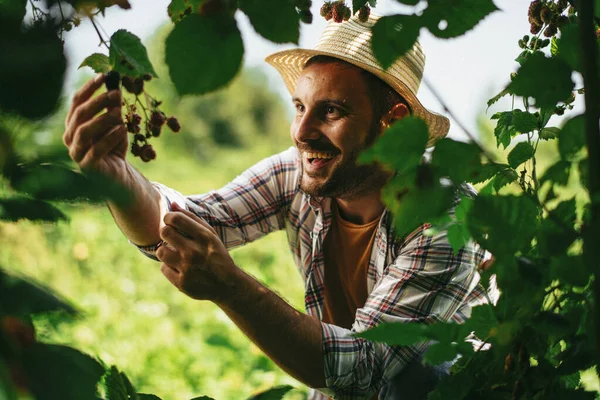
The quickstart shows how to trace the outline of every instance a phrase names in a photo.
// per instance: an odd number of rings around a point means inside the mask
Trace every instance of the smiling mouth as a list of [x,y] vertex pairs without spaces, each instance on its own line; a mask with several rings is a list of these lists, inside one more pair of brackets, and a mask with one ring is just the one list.
[[308,161],[311,165],[322,166],[328,163],[338,155],[333,153],[327,152],[305,152],[305,156]]

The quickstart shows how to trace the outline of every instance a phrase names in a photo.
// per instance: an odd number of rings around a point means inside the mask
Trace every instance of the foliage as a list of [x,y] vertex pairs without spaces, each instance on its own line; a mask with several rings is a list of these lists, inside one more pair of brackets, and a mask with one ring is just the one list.
[[[478,145],[443,138],[435,148],[431,163],[421,163],[427,140],[427,126],[414,116],[397,123],[360,159],[364,162],[378,161],[396,173],[384,191],[384,201],[393,213],[397,231],[402,236],[424,222],[433,224],[432,230],[445,229],[455,252],[472,238],[495,255],[492,269],[481,274],[486,279],[493,273],[503,293],[495,306],[485,305],[474,308],[470,318],[462,325],[442,322],[430,325],[382,325],[360,335],[367,339],[401,345],[431,342],[424,356],[425,362],[436,363],[461,357],[431,398],[591,398],[595,395],[583,391],[580,380],[582,371],[597,369],[600,344],[600,325],[597,320],[600,289],[594,278],[598,254],[595,233],[599,231],[598,173],[586,165],[597,165],[599,154],[590,138],[598,135],[597,104],[588,103],[599,88],[587,81],[598,82],[598,41],[583,48],[592,36],[593,7],[584,11],[561,0],[532,1],[528,16],[534,36],[520,39],[519,68],[505,88],[488,102],[488,106],[507,94],[524,105],[494,114],[497,123],[494,132],[498,147],[509,151],[506,164]],[[3,293],[14,293],[16,287],[26,289],[26,298],[1,298],[0,377],[4,398],[15,399],[22,390],[38,398],[94,398],[102,374],[106,399],[157,398],[148,394],[138,394],[128,377],[115,367],[104,368],[97,360],[67,346],[38,342],[30,322],[31,313],[61,310],[73,313],[73,307],[48,291],[19,278],[2,274]],[[307,21],[303,3],[284,0],[277,11],[282,18],[273,24],[265,2],[257,0],[217,0],[189,1],[173,0],[167,9],[175,26],[164,43],[169,76],[179,95],[207,93],[226,86],[239,71],[244,52],[243,42],[233,14],[238,9],[247,15],[257,32],[273,42],[298,42],[300,20]],[[130,7],[128,0],[88,2],[48,0],[44,9],[30,1],[33,22],[25,22],[27,2],[0,2],[0,50],[5,54],[15,54],[0,66],[0,112],[32,119],[47,117],[58,105],[66,64],[62,46],[62,32],[78,25],[82,16],[92,21],[109,6]],[[11,221],[23,219],[58,221],[66,216],[53,202],[57,200],[128,201],[122,189],[106,185],[100,177],[84,174],[36,156],[25,162],[15,149],[14,138],[3,124],[0,138],[1,170],[11,191],[0,199],[0,219]],[[385,68],[410,49],[424,27],[439,39],[455,38],[474,28],[480,20],[498,9],[492,0],[428,0],[425,9],[381,18],[373,29],[373,51]],[[110,38],[107,55],[95,53],[82,62],[98,72],[117,71],[134,78],[158,75],[140,39],[121,29]],[[548,125],[552,115],[561,115],[585,89],[588,100],[585,114],[569,118],[562,128]],[[540,141],[557,141],[557,161],[539,178],[537,162]],[[569,182],[574,169],[587,195],[576,198],[562,199],[556,193]],[[478,197],[470,200],[463,190],[464,181],[484,184]],[[280,387],[252,398],[280,398],[290,387]],[[573,73],[582,73],[586,87],[574,91]],[[473,347],[464,340],[473,335],[480,341]],[[352,1],[354,12],[367,1]],[[518,186],[519,192],[507,192],[507,185]],[[419,2],[408,0],[400,2],[413,7]],[[74,375],[76,384],[63,380]],[[54,392],[45,390],[53,384]]]

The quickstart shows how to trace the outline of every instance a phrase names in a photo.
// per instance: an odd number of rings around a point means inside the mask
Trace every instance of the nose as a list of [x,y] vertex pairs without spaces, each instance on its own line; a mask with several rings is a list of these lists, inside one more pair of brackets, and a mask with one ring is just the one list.
[[293,140],[297,143],[306,143],[312,140],[320,138],[321,134],[318,127],[318,119],[313,116],[313,113],[309,112],[305,112],[303,115],[295,117],[294,121],[291,126],[291,135]]

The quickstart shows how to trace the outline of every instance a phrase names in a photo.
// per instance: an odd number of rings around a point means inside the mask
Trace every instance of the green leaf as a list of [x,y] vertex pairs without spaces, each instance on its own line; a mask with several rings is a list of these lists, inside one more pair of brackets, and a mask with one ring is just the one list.
[[560,129],[556,127],[548,127],[542,129],[539,134],[539,138],[544,140],[548,140],[557,138],[560,132]]
[[39,343],[35,343],[23,349],[22,358],[23,365],[28,381],[28,388],[37,400],[71,399],[86,400],[96,400],[97,385],[104,372],[102,366],[93,358],[67,346]]
[[527,50],[523,50],[515,60],[517,62],[522,65],[527,58],[528,58],[531,53],[531,51]]
[[505,96],[509,94],[509,92],[505,89],[502,90],[502,91],[495,96],[488,100],[487,105],[488,108],[492,105],[494,104],[500,99]]
[[260,0],[239,0],[239,7],[248,17],[256,32],[265,38],[275,43],[284,43],[289,42],[297,44],[299,39],[299,16],[293,3],[289,0],[279,0],[277,3],[276,17],[274,19],[273,9],[265,5],[264,1]]
[[182,20],[183,18],[197,10],[200,5],[206,1],[204,0],[172,0],[167,8],[167,12],[172,22],[176,23]]
[[584,187],[588,187],[589,177],[589,166],[588,159],[587,157],[581,160],[580,160],[578,164],[578,168],[581,184]]
[[552,275],[564,283],[578,287],[585,287],[590,281],[591,274],[587,269],[582,255],[573,256],[562,254],[551,259],[550,268]]
[[109,57],[112,68],[123,75],[127,75],[133,77],[140,77],[146,74],[150,74],[155,77],[158,77],[148,57],[147,51],[139,38],[126,30],[122,29],[117,31],[112,35],[110,40]]
[[518,175],[516,171],[510,167],[505,169],[500,170],[494,177],[493,182],[492,180],[493,188],[498,191],[505,186],[512,183],[518,179]]
[[[375,161],[379,162],[395,171],[407,171],[413,169],[420,164],[429,137],[426,123],[421,118],[411,116],[403,119],[396,122],[380,136],[373,146],[359,155],[359,163],[371,163]],[[397,156],[402,153],[402,157]]]
[[453,250],[454,254],[457,254],[467,243],[470,238],[470,235],[465,225],[461,223],[462,224],[454,224],[449,226],[447,232],[447,237],[450,244]]
[[558,58],[548,58],[540,53],[535,53],[530,56],[519,69],[515,78],[507,87],[510,93],[520,96],[527,97],[533,97],[537,107],[553,107],[560,101],[566,100],[571,94],[574,84],[571,78],[571,68],[562,60]]
[[67,216],[64,214],[57,208],[46,202],[21,196],[15,196],[17,197],[5,198],[0,198],[0,221],[4,221],[15,222],[22,219],[26,219],[34,221],[42,221],[55,222],[61,220],[68,220]]
[[525,112],[519,109],[515,109],[513,112],[513,124],[517,131],[521,133],[527,133],[538,129],[539,122],[537,117],[533,113]]
[[141,400],[162,400],[161,398],[153,394],[139,393],[138,394],[138,399]]
[[434,365],[438,365],[444,362],[453,361],[457,357],[458,353],[458,345],[451,343],[434,343],[428,347],[423,356],[423,361],[427,364]]
[[493,178],[497,174],[506,169],[510,170],[509,164],[498,164],[490,162],[486,164],[482,165],[476,176],[470,181],[473,183],[481,183]]
[[106,400],[128,400],[127,388],[118,370],[115,366],[111,366],[105,375],[104,374],[103,382],[106,392]]
[[352,13],[354,14],[362,7],[366,4],[367,4],[368,0],[352,0]]
[[493,305],[488,304],[483,304],[473,308],[469,319],[465,323],[465,329],[470,332],[474,332],[475,336],[482,339],[487,337],[490,335],[490,331],[498,325],[498,321],[494,313]]
[[0,269],[0,303],[4,312],[9,314],[18,315],[42,314],[57,311],[63,311],[71,315],[76,315],[78,312],[73,305],[66,300],[53,293],[52,290],[28,279],[9,274]]
[[247,400],[281,400],[289,391],[293,389],[293,387],[288,385],[281,385],[267,390],[252,396]]
[[514,117],[512,111],[503,112],[495,113],[490,119],[498,119],[495,129],[494,127],[494,134],[496,138],[498,147],[502,144],[505,149],[509,146],[512,138],[519,133],[514,126]]
[[549,213],[547,217],[542,220],[538,234],[537,240],[540,253],[546,256],[555,256],[564,254],[577,237],[577,233],[573,227],[575,223],[576,215],[576,203],[574,198],[561,202],[552,210]]
[[108,56],[98,53],[94,53],[86,58],[80,65],[78,68],[81,68],[87,66],[93,69],[97,73],[105,73],[111,71],[111,63]]
[[0,17],[2,15],[3,23],[7,23],[7,20],[12,20],[15,26],[19,26],[23,20],[25,16],[26,12],[27,0],[0,0]]
[[554,107],[545,107],[540,109],[540,127],[544,128],[554,113],[555,109]]
[[543,184],[547,181],[563,186],[566,186],[568,182],[570,174],[571,163],[564,160],[560,160],[548,168],[540,179],[540,184]]
[[463,182],[470,181],[476,177],[481,167],[481,159],[480,150],[475,144],[456,141],[448,138],[443,138],[436,143],[432,158],[432,165],[440,169],[443,175],[449,177],[455,184],[459,184]]
[[577,24],[570,23],[561,27],[561,35],[559,39],[557,39],[557,55],[569,65],[573,70],[581,72],[582,68],[581,46],[579,28]]
[[554,56],[558,55],[559,50],[558,45],[558,41],[556,36],[553,36],[551,40],[551,44],[550,49],[551,55]]
[[420,323],[389,323],[382,324],[363,332],[355,334],[354,336],[376,342],[386,343],[390,345],[396,345],[407,346],[434,340],[444,343],[449,343],[464,339],[469,332],[465,333],[464,327],[458,324],[452,323],[439,323],[428,325]]
[[398,58],[408,52],[413,46],[418,37],[421,26],[421,20],[415,15],[395,15],[393,16],[385,16],[379,19],[372,29],[372,46],[373,52],[377,60],[381,65],[385,69],[389,68]]
[[413,6],[417,5],[421,0],[397,0],[398,2],[406,5]]
[[567,389],[575,389],[579,386],[581,381],[581,377],[579,372],[578,372],[573,373],[573,374],[561,377],[561,380]]
[[558,138],[558,147],[562,160],[570,160],[586,145],[585,130],[585,124],[584,115],[578,115],[568,120],[563,127]]
[[480,194],[474,200],[467,219],[467,226],[476,241],[494,254],[502,254],[506,255],[513,254],[521,249],[529,247],[538,226],[537,213],[537,207],[535,201],[524,196],[484,196]]
[[423,14],[424,25],[436,36],[442,38],[451,38],[460,36],[473,28],[483,19],[488,15],[498,9],[492,0],[439,0],[435,1],[430,1],[429,5]]
[[189,400],[216,400],[211,397],[207,396],[199,396],[201,397],[196,397]]
[[208,17],[192,14],[176,25],[166,40],[166,62],[169,68],[171,79],[180,95],[191,94],[204,94],[223,87],[234,78],[241,66],[244,52],[243,44],[240,32],[233,17]]
[[509,165],[513,168],[517,167],[534,156],[536,150],[527,142],[521,142],[516,145],[508,155],[508,159]]

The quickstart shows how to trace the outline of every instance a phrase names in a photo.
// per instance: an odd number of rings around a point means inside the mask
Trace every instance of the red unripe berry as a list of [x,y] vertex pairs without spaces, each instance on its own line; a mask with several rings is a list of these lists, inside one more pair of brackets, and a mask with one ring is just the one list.
[[140,156],[143,161],[146,162],[150,161],[156,158],[156,153],[150,144],[146,144],[141,148],[141,152]]
[[129,92],[133,94],[138,95],[142,93],[143,91],[144,85],[144,81],[140,78],[135,78],[135,79],[128,76],[123,76],[122,80],[121,81],[123,85],[124,88]]
[[159,111],[153,111],[150,118],[150,124],[160,127],[164,124],[166,119],[164,113],[163,113]]
[[135,112],[132,116],[131,121],[133,123],[136,125],[140,125],[142,119],[140,115],[136,113]]
[[131,153],[135,156],[140,156],[141,154],[141,147],[137,142],[133,142],[131,146]]
[[159,137],[161,132],[161,126],[159,125],[149,124],[148,129],[149,127],[149,130],[152,134],[152,136],[157,137]]
[[321,8],[320,10],[320,14],[321,16],[326,18],[327,15],[330,14],[330,13],[332,9],[332,3],[330,2],[325,2]]
[[172,116],[167,119],[167,125],[172,131],[176,133],[180,131],[181,127],[180,123],[179,122],[176,118]]

